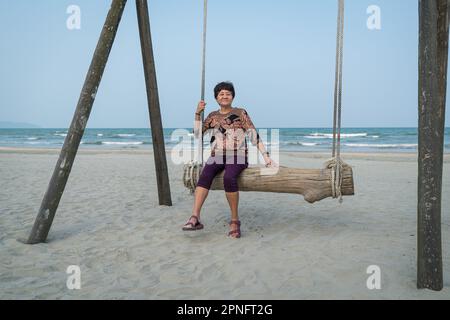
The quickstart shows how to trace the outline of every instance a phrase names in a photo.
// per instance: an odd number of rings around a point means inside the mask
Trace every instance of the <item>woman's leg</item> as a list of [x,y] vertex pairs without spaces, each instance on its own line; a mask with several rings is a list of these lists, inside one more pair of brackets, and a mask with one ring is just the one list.
[[197,186],[195,192],[194,204],[193,208],[192,215],[197,216],[199,219],[200,215],[200,212],[206,198],[210,190],[200,186]]
[[[246,160],[244,164],[237,162],[236,157],[234,157],[233,163],[226,163],[225,167],[224,182],[224,187],[226,195],[227,200],[229,204],[231,212],[231,221],[239,221],[238,207],[239,203],[239,191],[238,186],[237,179],[241,172],[249,166]],[[235,223],[232,224],[230,224],[230,231],[235,231],[240,227]]]
[[223,161],[218,163],[214,162],[214,158],[209,158],[204,167],[200,176],[195,192],[194,203],[192,212],[192,216],[197,217],[195,218],[191,217],[187,223],[191,223],[196,224],[198,220],[200,220],[201,209],[208,195],[209,191],[211,185],[213,180],[218,173],[224,169]]
[[239,193],[238,191],[236,192],[226,192],[226,197],[228,201],[230,207],[231,213],[231,220],[239,220],[238,211],[239,197]]

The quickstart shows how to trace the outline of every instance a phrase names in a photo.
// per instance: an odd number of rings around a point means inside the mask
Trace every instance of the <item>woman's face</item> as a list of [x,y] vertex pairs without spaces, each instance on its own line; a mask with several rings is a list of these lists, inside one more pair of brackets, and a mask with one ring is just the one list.
[[218,103],[221,107],[226,107],[231,106],[233,99],[232,92],[231,92],[227,90],[221,90],[218,94],[216,99]]

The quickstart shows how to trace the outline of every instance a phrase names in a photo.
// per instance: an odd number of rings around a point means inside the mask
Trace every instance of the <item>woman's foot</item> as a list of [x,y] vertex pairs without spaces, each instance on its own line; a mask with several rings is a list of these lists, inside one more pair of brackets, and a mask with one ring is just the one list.
[[241,236],[240,226],[241,224],[239,220],[231,220],[229,224],[230,228],[228,235],[229,236],[233,238],[240,238]]
[[194,215],[192,215],[182,229],[184,231],[194,231],[203,229],[204,226],[203,225],[200,221],[198,217]]

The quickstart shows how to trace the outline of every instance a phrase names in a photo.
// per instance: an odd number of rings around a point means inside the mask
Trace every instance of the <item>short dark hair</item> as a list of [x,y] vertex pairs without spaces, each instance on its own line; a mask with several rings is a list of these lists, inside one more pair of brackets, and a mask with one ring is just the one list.
[[229,82],[221,82],[217,84],[214,89],[214,95],[217,100],[217,98],[218,95],[221,90],[226,90],[231,92],[234,99],[235,95],[235,91],[234,88],[233,83]]

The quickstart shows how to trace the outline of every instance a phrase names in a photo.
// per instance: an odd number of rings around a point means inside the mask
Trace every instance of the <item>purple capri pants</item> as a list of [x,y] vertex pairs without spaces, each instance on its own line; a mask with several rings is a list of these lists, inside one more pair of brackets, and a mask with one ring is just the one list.
[[224,186],[225,192],[235,192],[239,191],[237,180],[238,177],[241,172],[248,167],[248,159],[243,156],[235,156],[220,156],[210,157],[206,163],[203,169],[198,182],[197,185],[204,188],[209,190],[211,186],[213,180],[217,174],[224,170],[225,170],[223,182],[224,182]]

